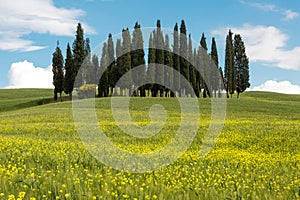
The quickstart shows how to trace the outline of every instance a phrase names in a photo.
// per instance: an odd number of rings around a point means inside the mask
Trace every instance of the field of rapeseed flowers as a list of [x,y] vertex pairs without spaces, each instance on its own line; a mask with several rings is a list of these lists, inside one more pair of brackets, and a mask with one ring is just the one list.
[[[214,149],[204,158],[198,157],[202,142],[202,137],[208,129],[210,118],[210,99],[198,99],[201,113],[199,120],[199,128],[196,138],[190,147],[178,160],[164,168],[148,173],[136,174],[116,170],[103,164],[89,154],[76,132],[72,114],[72,102],[67,102],[29,107],[23,106],[16,110],[12,109],[4,109],[5,105],[13,109],[14,105],[29,105],[16,99],[7,101],[4,92],[0,91],[1,108],[0,113],[0,199],[300,199],[300,96],[274,94],[270,93],[245,93],[241,99],[229,99],[227,103],[227,115],[222,133],[218,140]],[[132,118],[138,123],[147,124],[149,120],[149,107],[154,104],[161,104],[167,109],[168,117],[165,126],[159,134],[146,140],[133,138],[125,134],[119,129],[112,116],[109,98],[96,99],[97,115],[101,126],[107,135],[112,141],[128,151],[137,152],[149,152],[162,147],[169,142],[176,132],[180,118],[177,99],[164,99],[134,98],[130,101]],[[41,97],[30,99],[32,106]],[[43,91],[51,96],[51,89]]]

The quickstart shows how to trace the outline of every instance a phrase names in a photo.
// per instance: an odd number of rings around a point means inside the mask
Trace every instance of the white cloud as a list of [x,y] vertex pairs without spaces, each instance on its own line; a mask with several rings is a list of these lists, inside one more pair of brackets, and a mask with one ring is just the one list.
[[[76,9],[71,9],[59,8],[55,6],[52,0],[33,0],[19,1],[13,0],[9,1],[5,0],[0,0],[0,49],[5,50],[14,51],[18,50],[23,51],[32,51],[46,48],[43,46],[34,45],[32,41],[23,37],[31,33],[48,34],[64,36],[70,36],[74,35],[75,29],[80,17],[85,14],[82,10]],[[94,30],[86,24],[82,24],[87,33],[94,33]]]
[[294,70],[300,70],[300,46],[295,47],[292,49],[287,49],[285,48],[288,36],[282,32],[277,28],[273,26],[262,26],[264,25],[253,26],[245,23],[242,27],[228,27],[213,31],[213,35],[218,35],[222,37],[227,34],[228,30],[231,29],[235,33],[241,34],[243,38],[246,45],[246,52],[249,57],[251,62],[261,62],[267,65],[275,66],[283,69]]
[[52,69],[52,65],[47,68],[34,67],[33,63],[26,61],[17,62],[12,64],[8,74],[9,84],[10,85],[5,88],[54,88],[53,84],[52,83],[53,78]]
[[284,10],[284,12],[285,18],[283,19],[287,20],[291,20],[297,18],[299,15],[300,14],[291,10]]
[[288,94],[300,94],[300,87],[299,85],[295,85],[288,81],[277,82],[277,81],[270,80],[266,81],[266,82],[259,86],[254,87],[251,91],[265,91],[281,93]]
[[268,12],[274,12],[282,14],[285,17],[282,19],[287,20],[292,20],[298,17],[299,15],[300,14],[289,9],[281,8],[280,8],[273,4],[266,4],[254,2],[248,2],[241,0],[240,1],[240,3],[247,5],[251,7],[252,7]]

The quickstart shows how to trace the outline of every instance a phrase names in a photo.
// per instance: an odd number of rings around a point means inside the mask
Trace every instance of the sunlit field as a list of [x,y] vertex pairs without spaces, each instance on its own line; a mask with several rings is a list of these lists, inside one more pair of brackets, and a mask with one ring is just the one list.
[[[45,104],[53,94],[53,90],[0,90],[0,199],[300,199],[300,96],[258,92],[249,92],[242,94],[240,99],[227,99],[227,115],[222,133],[218,140],[214,149],[204,158],[200,158],[199,154],[204,136],[210,123],[211,112],[209,99],[199,99],[200,114],[198,134],[190,147],[176,162],[161,169],[147,173],[135,174],[116,170],[103,164],[88,153],[78,135],[73,121],[72,108],[72,102],[68,101],[64,102]],[[100,125],[110,139],[124,150],[141,153],[149,152],[164,147],[174,136],[179,126],[180,118],[180,108],[177,100],[168,98],[132,98],[130,102],[130,111],[135,123],[143,125],[149,123],[149,108],[156,103],[164,106],[168,114],[165,126],[159,134],[147,139],[139,139],[128,136],[118,127],[112,115],[110,98],[97,98],[96,102],[97,114]]]

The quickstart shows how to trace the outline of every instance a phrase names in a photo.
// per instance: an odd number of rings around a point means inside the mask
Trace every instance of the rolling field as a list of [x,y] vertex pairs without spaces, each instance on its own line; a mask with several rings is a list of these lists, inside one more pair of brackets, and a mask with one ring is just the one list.
[[[164,168],[152,172],[138,174],[119,171],[103,164],[89,154],[79,137],[74,124],[72,112],[72,102],[65,102],[41,105],[45,99],[51,98],[53,90],[44,90],[28,89],[26,90],[0,90],[0,199],[300,199],[300,96],[258,92],[249,92],[242,94],[241,99],[228,99],[227,104],[227,114],[222,133],[218,140],[214,149],[204,158],[199,158],[199,151],[202,145],[203,137],[208,129],[211,115],[210,99],[199,99],[200,114],[199,121],[199,129],[194,141],[189,148],[178,160]],[[109,97],[96,100],[97,114],[101,127],[112,141],[120,147],[130,152],[147,153],[163,147],[170,142],[175,135],[180,123],[180,110],[177,99],[157,98],[131,98],[130,103],[130,111],[135,124],[146,125],[150,122],[149,109],[153,104],[160,104],[164,106],[167,112],[167,121],[161,132],[151,138],[143,139],[133,138],[122,132],[113,119]]]

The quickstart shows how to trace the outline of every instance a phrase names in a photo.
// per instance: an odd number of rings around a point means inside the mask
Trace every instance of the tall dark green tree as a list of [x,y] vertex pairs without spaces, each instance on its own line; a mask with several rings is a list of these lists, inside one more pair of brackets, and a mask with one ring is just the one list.
[[243,41],[241,35],[237,34],[234,37],[234,63],[236,75],[236,81],[235,79],[236,85],[236,90],[238,99],[241,93],[245,91],[246,89],[250,87],[249,78],[249,60],[246,54],[245,46]]
[[[181,21],[180,30],[180,67],[181,73],[186,80],[189,81],[189,64],[187,61],[188,56],[187,39],[187,33],[185,24],[184,20]],[[183,88],[183,82],[181,79],[181,96],[185,96],[185,88]]]
[[[197,51],[195,47],[194,49],[194,69],[195,83],[194,90],[197,97],[200,97],[200,82],[201,76],[198,70],[196,70],[200,68],[198,68],[199,64],[199,56]],[[193,78],[192,76],[192,80],[193,82]]]
[[149,83],[151,83],[147,85],[147,88],[149,91],[148,93],[150,97],[150,92],[151,90],[151,96],[154,97],[155,95],[154,91],[155,75],[156,72],[155,67],[155,47],[153,37],[153,33],[151,33],[150,36],[149,41],[148,58],[147,78],[147,82]]
[[138,74],[137,72],[133,78],[135,86],[136,85],[141,86],[140,88],[134,88],[139,90],[139,92],[140,96],[145,97],[146,93],[145,92],[145,87],[141,85],[143,80],[145,79],[146,73],[145,57],[144,46],[143,34],[142,33],[140,24],[138,24],[138,22],[135,23],[132,39],[132,43],[131,60],[132,68],[137,67],[139,67]]
[[78,23],[77,27],[75,40],[73,44],[73,63],[75,67],[75,82],[74,87],[78,88],[79,87],[84,84],[84,71],[81,67],[86,56],[85,44],[84,35],[84,31],[80,23]]
[[193,88],[194,92],[196,89],[196,75],[195,66],[194,68],[195,64],[195,52],[193,52],[193,48],[191,34],[189,34],[188,51],[189,70],[189,77],[190,83]]
[[206,40],[205,34],[203,32],[201,38],[200,43],[201,47],[206,51],[208,50]]
[[[164,83],[164,37],[161,29],[161,25],[160,20],[157,20],[157,25],[154,36],[155,48],[155,56],[156,70],[155,79],[156,83]],[[160,96],[162,97],[163,96],[164,88],[162,85],[156,84],[155,87],[155,92],[157,97]]]
[[[130,73],[131,67],[131,38],[129,30],[128,29],[123,29],[122,34],[122,38],[123,42],[122,47],[122,60],[121,71],[121,75],[123,75],[126,73]],[[125,78],[123,83],[120,86],[121,90],[124,89],[129,89],[129,93],[131,93],[132,85],[132,79],[130,74],[129,76],[125,76],[128,78]]]
[[[180,78],[179,74],[181,73],[180,64],[179,40],[178,24],[176,23],[174,27],[173,40],[173,68],[179,73],[175,73],[173,77],[173,81],[174,87],[176,91],[175,93],[178,93],[179,95],[181,86],[180,82]],[[178,94],[174,94],[176,95]]]
[[87,38],[85,40],[85,58],[82,65],[82,70],[81,68],[83,79],[83,83],[90,84],[97,84],[98,82],[96,79],[96,69],[93,63],[92,62],[91,53],[90,40],[91,39]]
[[53,79],[54,91],[54,98],[55,102],[57,99],[57,92],[58,94],[59,92],[61,101],[62,101],[63,83],[64,79],[63,66],[63,57],[61,51],[59,47],[59,43],[57,43],[57,46],[55,52],[53,53],[52,62]]
[[93,75],[94,80],[92,80],[93,85],[94,84],[97,84],[99,81],[99,76],[100,70],[99,59],[97,55],[93,55],[92,57],[92,61],[94,76]]
[[[117,39],[116,44],[116,64],[112,70],[112,80],[114,87],[118,86],[117,85],[117,83],[122,74],[122,44],[121,39]],[[115,89],[115,93],[116,93],[116,89]]]
[[219,71],[219,67],[218,54],[216,42],[214,36],[212,39],[211,54],[211,58],[214,64],[214,65],[210,66],[212,67],[211,72],[211,77],[210,75],[211,80],[211,84],[212,90],[214,93],[214,97],[218,97],[217,96],[216,94],[219,88],[219,83],[218,85],[220,78]]
[[[202,63],[201,70],[201,88],[203,88],[203,96],[204,98],[208,97],[206,96],[211,97],[210,90],[211,92],[211,88],[207,87],[212,85],[210,83],[211,77],[211,73],[210,66],[208,66],[208,62],[200,62]],[[208,48],[207,47],[206,38],[203,32],[201,38],[200,42],[201,48],[202,48],[200,52],[201,54],[200,59],[206,61],[207,61],[207,52]]]
[[225,90],[225,84],[224,86],[225,82],[224,79],[224,75],[223,71],[221,67],[219,67],[219,71],[220,77],[219,75],[218,90],[218,97],[221,98],[222,96],[221,91]]
[[90,40],[91,39],[87,38],[85,40],[84,46],[85,44],[84,50],[85,48],[85,58],[88,60],[86,61],[91,61],[91,53]]
[[227,94],[227,96],[228,98],[230,93],[231,98],[236,88],[236,71],[234,67],[234,50],[232,38],[233,35],[230,29],[229,32],[226,38],[225,60],[225,83]]
[[72,94],[74,86],[75,77],[76,71],[75,67],[73,63],[73,57],[70,45],[68,42],[66,53],[65,66],[65,70],[64,87],[64,91],[67,95],[68,93],[71,99],[72,99]]
[[108,85],[108,71],[107,69],[108,61],[107,44],[105,43],[104,42],[102,50],[102,54],[100,64],[100,73],[101,75],[98,86],[98,97],[107,97],[109,92]]
[[113,80],[113,70],[115,63],[114,45],[113,41],[112,34],[109,34],[107,44],[108,51],[107,49],[108,55],[108,82],[110,90],[110,93],[113,94],[113,89],[115,86],[115,84]]
[[[169,86],[171,89],[173,86],[173,55],[170,48],[169,41],[169,37],[166,33],[165,38],[165,46],[164,51],[165,49],[164,58],[164,65],[168,67],[165,67],[165,72],[164,70],[165,75],[164,76],[164,80],[165,86]],[[169,94],[172,98],[174,96],[173,92],[168,89],[169,88],[165,88],[165,94],[166,98]]]

